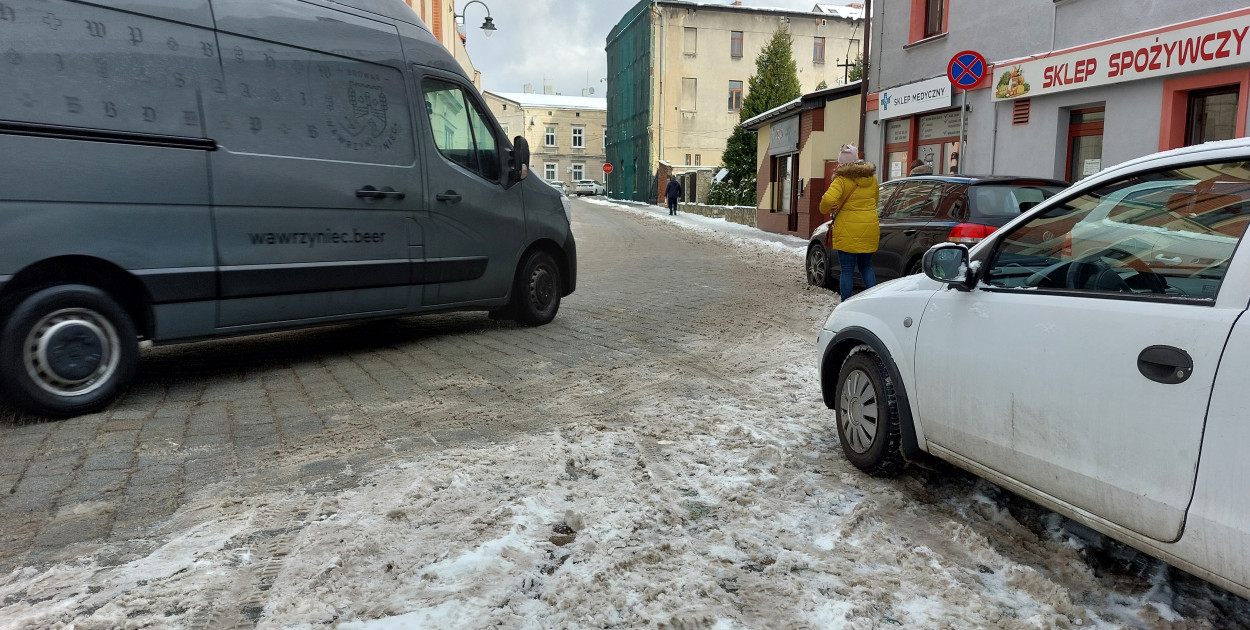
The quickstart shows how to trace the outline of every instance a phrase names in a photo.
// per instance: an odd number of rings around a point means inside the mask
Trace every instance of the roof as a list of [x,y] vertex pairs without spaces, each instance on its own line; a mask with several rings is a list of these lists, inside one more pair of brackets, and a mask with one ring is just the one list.
[[863,10],[862,6],[850,6],[820,3],[815,5],[813,12],[835,15],[845,19],[858,20],[863,18]]
[[531,93],[511,93],[486,91],[486,93],[515,103],[523,107],[562,109],[595,110],[607,111],[607,98],[555,95]]
[[[658,0],[657,4],[669,6],[694,7],[709,9],[755,13],[781,14],[785,15],[810,17],[814,15],[821,16],[827,16],[850,21],[862,19],[862,10],[857,10],[852,7],[828,4],[818,4],[817,7],[830,7],[839,11],[827,11],[815,9],[808,11],[774,7],[758,7],[736,6],[728,4],[722,0],[718,2],[693,0]],[[644,3],[648,3],[652,0],[643,0]],[[847,14],[843,14],[844,10]]]
[[751,131],[757,130],[764,125],[801,109],[814,109],[818,107],[822,107],[825,102],[836,100],[861,93],[860,81],[855,81],[850,83],[809,93],[780,106],[774,108],[740,123],[739,127]]

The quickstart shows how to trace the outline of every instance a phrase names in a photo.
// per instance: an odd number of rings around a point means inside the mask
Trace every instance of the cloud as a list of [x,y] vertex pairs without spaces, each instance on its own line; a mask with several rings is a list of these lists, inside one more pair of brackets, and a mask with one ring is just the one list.
[[[483,89],[498,92],[521,92],[525,83],[533,84],[535,91],[541,92],[544,84],[552,86],[555,92],[567,95],[581,95],[583,88],[593,88],[596,96],[602,96],[606,87],[607,68],[605,46],[608,33],[635,3],[621,0],[489,0],[485,2],[498,30],[488,39],[479,28],[487,14],[480,4],[468,5],[457,0],[457,11],[466,11],[467,48],[474,64],[482,74]],[[744,0],[745,6],[766,6],[808,11],[817,3],[813,0]]]

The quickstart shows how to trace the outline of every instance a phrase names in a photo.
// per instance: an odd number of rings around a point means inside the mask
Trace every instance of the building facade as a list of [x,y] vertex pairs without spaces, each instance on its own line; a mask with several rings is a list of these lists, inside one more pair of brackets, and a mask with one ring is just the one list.
[[755,59],[779,27],[790,31],[801,90],[814,91],[822,82],[827,86],[842,85],[861,48],[860,12],[795,11],[709,4],[682,0],[643,0],[630,9],[607,36],[608,74],[608,155],[616,170],[608,177],[608,191],[615,196],[643,201],[655,198],[657,166],[663,160],[675,169],[718,166],[728,138],[739,121],[739,112],[748,89],[748,79],[756,73]]
[[404,0],[421,18],[436,38],[454,57],[474,83],[477,88],[481,90],[481,73],[477,71],[468,53],[466,46],[466,35],[459,33],[456,25],[454,0]]
[[[1250,12],[1244,0],[1198,0],[1182,3],[1129,0],[1023,0],[1006,5],[996,0],[876,0],[874,10],[869,87],[865,119],[865,156],[882,164],[883,180],[905,175],[909,163],[918,158],[932,164],[935,172],[997,173],[1079,180],[1105,167],[1157,151],[1213,140],[1245,136],[1250,86]],[[946,74],[952,58],[966,49],[981,53],[991,67],[983,79],[965,92],[952,85]]]
[[768,232],[791,234],[805,238],[829,217],[820,213],[819,204],[831,181],[841,146],[858,141],[861,86],[855,83],[809,93],[796,100],[743,122],[743,128],[758,133],[757,227]]
[[604,173],[607,121],[606,99],[600,98],[528,93],[497,93],[488,91],[483,94],[488,105],[509,138],[524,136],[531,148],[531,169],[549,182],[563,181],[572,187],[577,180],[588,179],[604,182]]

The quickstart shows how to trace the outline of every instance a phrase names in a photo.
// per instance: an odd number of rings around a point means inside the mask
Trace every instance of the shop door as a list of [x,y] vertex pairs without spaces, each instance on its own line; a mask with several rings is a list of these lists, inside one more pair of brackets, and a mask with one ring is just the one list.
[[1066,176],[1068,181],[1074,183],[1102,169],[1101,161],[1105,107],[1096,107],[1070,111],[1068,139],[1068,150]]

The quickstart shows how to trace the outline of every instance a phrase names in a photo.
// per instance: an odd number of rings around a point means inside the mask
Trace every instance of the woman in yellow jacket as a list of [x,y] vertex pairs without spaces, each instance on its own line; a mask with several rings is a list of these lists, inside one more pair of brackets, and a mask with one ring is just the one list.
[[834,172],[835,177],[820,202],[820,212],[834,215],[831,248],[837,250],[841,272],[839,288],[841,300],[851,297],[854,269],[858,268],[866,288],[876,285],[875,274],[871,265],[872,254],[878,249],[880,230],[877,212],[878,198],[878,182],[874,165],[859,159],[857,147],[844,144],[838,159],[839,165]]

